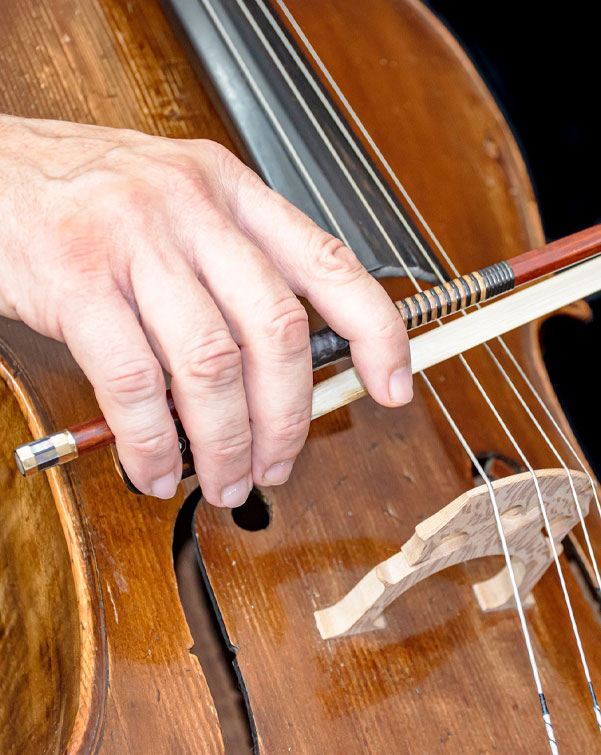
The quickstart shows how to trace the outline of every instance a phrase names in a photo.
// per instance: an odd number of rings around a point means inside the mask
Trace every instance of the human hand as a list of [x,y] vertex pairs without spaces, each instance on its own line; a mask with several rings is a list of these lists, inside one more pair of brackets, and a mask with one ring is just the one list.
[[206,140],[171,140],[131,131],[0,116],[0,265],[0,315],[22,320],[38,332],[65,342],[93,386],[99,404],[116,439],[119,457],[132,482],[142,491],[164,499],[173,495],[182,473],[175,428],[166,403],[163,369],[170,374],[173,397],[190,442],[200,485],[209,503],[233,507],[244,502],[253,484],[272,485],[284,483],[305,440],[310,422],[312,377],[307,315],[295,295],[305,296],[335,331],[350,341],[354,363],[374,400],[386,406],[404,405],[412,396],[408,339],[398,312],[380,285],[365,271],[352,252],[267,186],[224,147]]

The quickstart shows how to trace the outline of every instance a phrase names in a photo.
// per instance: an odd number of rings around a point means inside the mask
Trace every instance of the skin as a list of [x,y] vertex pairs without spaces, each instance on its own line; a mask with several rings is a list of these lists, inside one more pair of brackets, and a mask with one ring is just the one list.
[[384,406],[400,406],[412,398],[409,345],[402,321],[386,293],[342,243],[319,228],[221,145],[205,140],[171,140],[127,130],[0,116],[0,315],[21,320],[40,333],[65,342],[95,389],[97,400],[115,436],[120,459],[131,480],[142,491],[161,498],[172,497],[182,473],[176,435],[165,399],[165,373],[169,373],[174,400],[191,443],[200,484],[206,499],[215,505],[236,506],[244,502],[253,484],[274,485],[285,483],[306,438],[310,421],[312,378],[307,314],[296,296],[306,297],[332,328],[350,341],[353,361],[372,397]]

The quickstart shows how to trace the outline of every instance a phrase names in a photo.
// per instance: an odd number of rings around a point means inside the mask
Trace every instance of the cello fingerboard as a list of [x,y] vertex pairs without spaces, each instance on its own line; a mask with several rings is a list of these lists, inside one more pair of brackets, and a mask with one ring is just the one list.
[[[226,110],[232,135],[249,161],[271,187],[285,196],[323,228],[346,242],[369,271],[377,277],[407,275],[407,269],[416,278],[432,283],[448,277],[401,203],[365,149],[346,125],[344,116],[269,3],[252,0],[161,0],[173,23],[183,34],[195,62],[222,110]],[[378,183],[386,189],[386,197],[378,187]]]

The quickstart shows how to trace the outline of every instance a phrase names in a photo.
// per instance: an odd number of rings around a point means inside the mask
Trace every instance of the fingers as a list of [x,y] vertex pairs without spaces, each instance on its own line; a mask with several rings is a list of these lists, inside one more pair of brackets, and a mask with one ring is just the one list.
[[214,226],[205,222],[201,239],[197,235],[195,260],[205,283],[226,321],[241,351],[244,383],[252,431],[252,471],[254,482],[266,485],[281,484],[287,480],[296,457],[301,450],[309,430],[313,381],[312,377],[308,322],[305,310],[269,260],[245,235],[232,226],[225,233],[222,225]]
[[[39,139],[41,158],[31,160],[31,178],[47,205],[48,225],[21,248],[42,250],[32,266],[29,253],[22,255],[27,273],[51,304],[29,309],[33,326],[45,330],[47,321],[62,336],[94,387],[101,408],[116,438],[119,456],[133,483],[144,492],[167,498],[173,494],[182,470],[175,429],[167,406],[161,365],[171,373],[174,399],[190,440],[203,492],[209,502],[231,506],[244,502],[254,479],[267,485],[285,481],[309,427],[312,382],[307,319],[293,292],[305,295],[335,330],[350,341],[353,358],[372,396],[385,405],[398,405],[410,399],[409,351],[402,321],[386,294],[346,249],[275,193],[223,148],[204,142],[162,140],[132,133],[73,126],[60,133],[74,138],[55,140],[54,126],[39,122],[28,128],[32,139]],[[58,299],[59,278],[79,293]],[[47,181],[55,173],[62,181]],[[49,280],[48,291],[38,281]]]
[[115,437],[120,461],[134,485],[142,492],[161,498],[171,498],[181,477],[181,461],[174,424],[167,405],[162,370],[132,310],[119,292],[110,288],[87,296],[71,296],[64,304],[61,319],[62,334],[67,345],[93,386],[100,407]]
[[172,377],[171,388],[178,412],[190,441],[196,470],[204,497],[213,505],[238,506],[245,501],[252,486],[251,465],[251,437],[247,404],[242,375],[242,363],[240,351],[215,303],[197,279],[186,261],[178,255],[171,255],[167,264],[156,254],[136,255],[132,262],[131,277],[145,332]]
[[409,402],[413,395],[409,345],[406,330],[396,308],[382,287],[363,267],[352,252],[341,242],[319,228],[295,207],[269,189],[249,171],[237,176],[236,219],[269,257],[296,292],[306,297],[334,330],[350,342],[352,359],[372,397],[384,406],[397,406]]

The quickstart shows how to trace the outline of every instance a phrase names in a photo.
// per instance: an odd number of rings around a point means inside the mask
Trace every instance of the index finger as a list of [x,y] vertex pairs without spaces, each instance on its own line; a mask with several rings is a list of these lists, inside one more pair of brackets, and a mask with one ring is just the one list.
[[238,201],[236,208],[238,222],[262,248],[297,293],[305,296],[336,332],[350,342],[353,361],[373,399],[386,406],[397,406],[409,402],[413,395],[409,345],[406,329],[397,309],[382,286],[368,273],[351,250],[340,241],[320,228],[290,203],[263,184],[258,177],[249,180],[239,181]]

